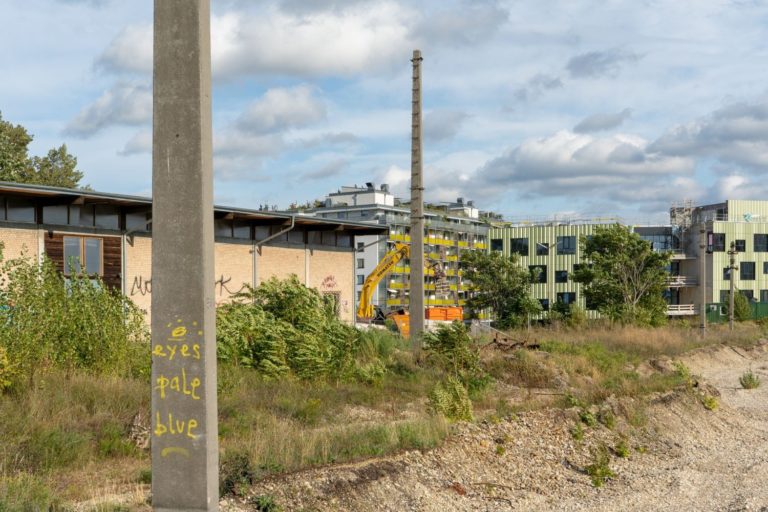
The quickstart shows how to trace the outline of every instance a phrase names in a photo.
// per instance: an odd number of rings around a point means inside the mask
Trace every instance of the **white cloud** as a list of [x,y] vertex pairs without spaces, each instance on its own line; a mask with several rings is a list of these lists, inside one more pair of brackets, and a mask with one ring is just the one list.
[[236,122],[238,128],[247,132],[259,134],[279,132],[283,132],[290,129],[304,127],[326,119],[326,108],[323,102],[315,96],[315,90],[311,87],[303,85],[291,88],[277,88],[268,90],[260,99],[251,104]]
[[571,58],[566,65],[566,69],[572,78],[597,78],[607,76],[615,76],[623,65],[636,62],[641,58],[636,53],[615,49],[603,51],[593,51],[577,55]]
[[423,128],[424,138],[428,141],[438,142],[453,139],[457,135],[468,115],[463,112],[447,110],[434,110],[427,113],[424,117]]
[[144,125],[151,121],[152,115],[152,94],[151,87],[145,84],[120,82],[105,92],[93,103],[82,110],[68,125],[65,130],[66,134],[82,137],[88,137],[111,125],[119,124],[126,125]]
[[128,156],[145,153],[152,153],[152,131],[140,131],[133,136],[125,145],[123,149],[118,153],[121,155]]
[[112,41],[96,61],[96,67],[110,71],[140,73],[151,73],[153,64],[153,28],[151,24],[142,24],[125,27]]

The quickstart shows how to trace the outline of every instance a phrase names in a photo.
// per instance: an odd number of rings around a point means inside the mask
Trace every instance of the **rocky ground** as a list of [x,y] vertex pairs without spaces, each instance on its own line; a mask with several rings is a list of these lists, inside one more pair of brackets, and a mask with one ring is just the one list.
[[[255,496],[268,497],[287,511],[501,511],[512,510],[539,511],[768,511],[768,348],[764,345],[750,352],[723,347],[700,350],[682,359],[699,379],[692,392],[677,392],[657,397],[646,411],[647,423],[636,429],[620,420],[611,430],[601,425],[584,429],[583,440],[575,439],[572,430],[578,422],[578,409],[528,412],[502,421],[462,425],[442,448],[424,453],[415,451],[381,459],[302,472],[258,483],[244,502],[223,501],[223,510],[256,510]],[[610,468],[616,475],[599,488],[594,487],[584,468],[593,461],[592,450],[601,445],[614,449],[623,438],[631,450],[626,459],[611,455]],[[754,390],[743,390],[738,378],[749,369],[761,377],[764,385]],[[699,398],[703,390],[707,396],[719,395],[715,411],[706,410]],[[634,408],[631,402],[608,401],[613,410]],[[665,369],[669,362],[659,361],[654,366]]]

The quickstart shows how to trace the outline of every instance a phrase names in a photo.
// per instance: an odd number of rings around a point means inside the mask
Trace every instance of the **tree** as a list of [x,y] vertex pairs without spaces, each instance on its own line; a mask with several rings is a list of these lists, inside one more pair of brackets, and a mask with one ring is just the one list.
[[616,224],[605,227],[597,227],[592,237],[581,237],[582,258],[590,263],[575,269],[573,280],[584,285],[584,293],[588,303],[593,304],[603,314],[615,321],[656,325],[663,324],[666,320],[666,303],[663,297],[663,293],[667,286],[668,273],[666,269],[669,258],[667,254],[654,252],[650,243],[644,240],[624,226]]
[[83,176],[82,172],[77,170],[77,158],[68,153],[66,145],[51,149],[45,156],[29,156],[28,147],[33,138],[23,126],[13,124],[3,119],[0,112],[0,181],[4,181],[45,185],[69,188],[77,188]]
[[487,253],[476,251],[470,251],[462,255],[461,265],[464,277],[472,283],[473,296],[468,299],[467,306],[475,311],[491,308],[495,314],[497,325],[501,328],[517,327],[524,324],[529,314],[535,314],[541,311],[540,303],[531,297],[531,276],[528,270],[520,266],[516,255],[508,258],[497,252]]
[[[749,300],[745,294],[737,290],[734,295],[734,319],[739,322],[747,321],[752,319],[752,308]],[[725,291],[725,311],[727,312],[730,305],[730,291]]]

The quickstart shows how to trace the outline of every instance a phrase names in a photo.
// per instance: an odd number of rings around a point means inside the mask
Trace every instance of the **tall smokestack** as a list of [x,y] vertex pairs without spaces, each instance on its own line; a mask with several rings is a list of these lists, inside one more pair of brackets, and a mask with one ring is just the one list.
[[424,306],[424,230],[422,146],[421,81],[421,63],[423,59],[419,50],[414,50],[412,59],[413,69],[412,98],[412,132],[411,165],[411,222],[410,285],[409,317],[410,321],[410,335],[413,349],[417,354],[421,349],[421,339],[424,328],[425,311]]

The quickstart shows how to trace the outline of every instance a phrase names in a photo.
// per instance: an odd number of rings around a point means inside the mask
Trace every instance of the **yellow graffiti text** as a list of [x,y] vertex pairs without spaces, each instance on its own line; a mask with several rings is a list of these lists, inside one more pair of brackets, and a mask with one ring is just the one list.
[[173,413],[167,413],[167,422],[165,422],[165,418],[161,416],[160,412],[156,412],[156,419],[154,431],[155,436],[160,437],[167,435],[175,436],[176,435],[185,435],[190,438],[196,439],[198,435],[195,432],[199,425],[198,421],[195,419],[181,420],[177,418],[174,418]]
[[195,344],[191,345],[192,352],[190,354],[190,347],[188,344],[176,345],[169,345],[155,344],[151,355],[162,358],[167,358],[172,361],[177,356],[177,352],[179,353],[179,357],[186,358],[190,357],[199,360],[201,359],[200,346],[199,344]]
[[198,377],[193,378],[188,382],[186,369],[182,367],[180,376],[167,377],[161,374],[156,379],[156,383],[155,390],[159,391],[161,399],[165,399],[167,389],[189,396],[195,400],[200,400],[200,396],[196,394],[197,388],[201,387],[201,381]]

